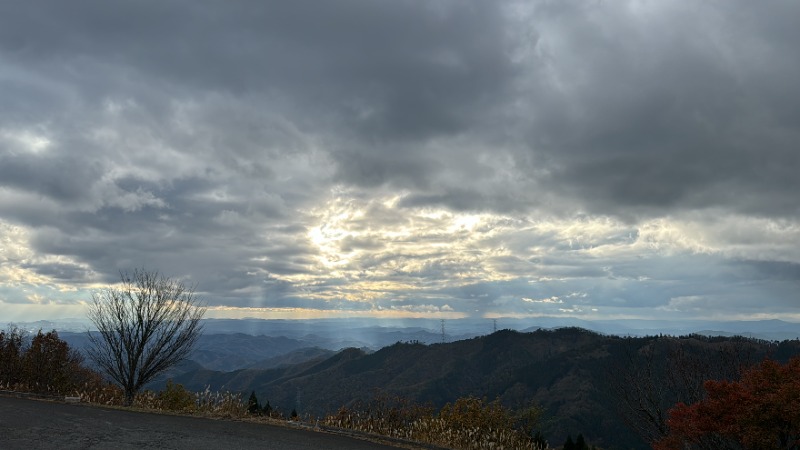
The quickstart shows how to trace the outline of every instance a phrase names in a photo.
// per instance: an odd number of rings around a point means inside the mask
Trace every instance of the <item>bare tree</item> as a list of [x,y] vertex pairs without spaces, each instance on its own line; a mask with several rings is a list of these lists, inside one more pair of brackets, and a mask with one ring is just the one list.
[[90,344],[88,354],[101,370],[124,390],[125,404],[130,406],[137,392],[156,376],[187,357],[203,330],[200,321],[207,309],[198,302],[193,289],[186,286],[181,282],[164,276],[155,271],[135,270],[131,278],[127,273],[121,273],[121,288],[110,287],[92,296],[93,301],[89,308],[88,317],[98,329],[97,333],[89,333]]
[[684,337],[636,338],[628,339],[623,351],[623,357],[608,373],[612,392],[618,401],[621,415],[626,424],[648,443],[652,443],[666,436],[669,430],[667,424],[669,409],[679,402],[690,404],[704,399],[705,392],[703,387],[705,380],[731,380],[739,378],[743,370],[757,361],[758,349],[764,345],[753,340],[741,337],[721,338],[710,338],[698,335]]

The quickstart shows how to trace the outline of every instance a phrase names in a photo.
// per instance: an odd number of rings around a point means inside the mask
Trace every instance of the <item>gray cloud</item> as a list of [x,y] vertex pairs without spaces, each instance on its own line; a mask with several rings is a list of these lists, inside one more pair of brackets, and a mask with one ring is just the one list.
[[0,4],[0,224],[2,301],[23,304],[30,286],[85,289],[117,279],[119,271],[145,266],[194,280],[213,306],[342,310],[450,311],[462,314],[626,314],[626,309],[678,314],[703,306],[752,312],[746,296],[769,300],[771,311],[794,312],[786,294],[797,287],[800,158],[798,143],[800,59],[796,55],[798,5],[789,1],[758,5],[743,1],[720,3],[403,1],[399,2],[120,2],[82,1],[36,1]]
[[[790,198],[798,183],[789,168],[798,168],[797,153],[792,149],[797,110],[785,106],[798,103],[793,80],[800,70],[798,59],[786,56],[792,32],[788,27],[780,37],[763,33],[779,15],[796,13],[796,5],[783,4],[767,12],[752,4],[702,5],[680,2],[667,5],[649,5],[641,11],[626,3],[591,7],[540,11],[540,24],[551,21],[559,25],[544,33],[539,52],[545,66],[534,85],[533,120],[528,132],[532,151],[543,153],[551,162],[553,187],[595,211],[625,213],[638,210],[649,214],[679,209],[721,206],[732,210],[769,215],[797,215]],[[788,95],[775,103],[779,91]],[[754,13],[741,15],[742,9]]]
[[103,173],[103,168],[89,161],[78,160],[64,155],[54,158],[49,158],[38,155],[25,155],[15,154],[13,147],[9,144],[6,155],[0,155],[0,176],[4,181],[5,186],[46,196],[57,201],[71,202],[82,199],[87,196],[91,186],[86,184],[86,180],[92,180],[97,178]]

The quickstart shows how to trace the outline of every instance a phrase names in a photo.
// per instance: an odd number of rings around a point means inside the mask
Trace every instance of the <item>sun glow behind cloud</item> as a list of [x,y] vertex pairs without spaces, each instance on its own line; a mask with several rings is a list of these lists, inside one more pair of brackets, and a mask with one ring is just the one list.
[[[315,248],[315,262],[307,273],[273,277],[301,288],[291,294],[296,297],[339,305],[327,310],[332,314],[412,316],[469,315],[499,316],[503,314],[526,315],[580,315],[599,317],[604,313],[629,317],[637,314],[631,303],[643,301],[638,297],[652,296],[655,304],[672,289],[672,273],[648,269],[647,265],[697,260],[698,270],[706,276],[708,257],[725,256],[736,249],[735,236],[721,236],[718,227],[695,219],[659,218],[632,225],[609,217],[583,215],[571,218],[538,218],[482,213],[463,213],[431,208],[399,208],[404,195],[364,196],[358,192],[336,189],[327,202],[309,214],[313,219],[306,235]],[[603,299],[607,289],[627,291],[627,298]],[[492,290],[495,284],[512,293],[499,295]],[[663,311],[680,312],[689,308],[667,308]],[[795,231],[790,227],[775,229],[790,234]],[[674,296],[662,300],[675,307]],[[551,294],[535,299],[532,293]]]
[[[459,213],[443,209],[398,207],[404,195],[363,196],[359,192],[336,189],[325,203],[310,211],[306,237],[315,256],[303,273],[269,274],[275,283],[291,286],[287,297],[307,302],[294,307],[274,305],[270,296],[252,300],[252,306],[227,306],[211,304],[210,317],[272,317],[295,318],[364,316],[379,317],[434,317],[451,318],[480,315],[484,317],[558,315],[593,317],[647,317],[633,303],[649,300],[664,314],[699,313],[717,305],[713,291],[702,295],[683,295],[672,286],[674,274],[699,270],[699,276],[719,276],[715,268],[703,267],[716,257],[785,259],[798,262],[780,243],[798,236],[798,228],[789,223],[730,218],[713,222],[692,217],[685,219],[659,218],[633,225],[607,217],[582,215],[571,218],[538,218],[482,213]],[[1,271],[7,296],[5,302],[19,316],[25,304],[36,310],[55,299],[77,315],[94,290],[103,286],[86,266],[64,257],[38,256],[30,249],[28,233],[21,227],[3,224],[0,234],[3,244]],[[84,283],[58,282],[58,274],[43,274],[26,267],[45,265],[84,271]],[[751,235],[752,228],[766,231],[758,241],[742,242],[742,235]],[[266,295],[258,290],[240,290],[238,295]],[[672,266],[677,262],[697,265],[681,269]],[[647,268],[662,261],[662,269]]]

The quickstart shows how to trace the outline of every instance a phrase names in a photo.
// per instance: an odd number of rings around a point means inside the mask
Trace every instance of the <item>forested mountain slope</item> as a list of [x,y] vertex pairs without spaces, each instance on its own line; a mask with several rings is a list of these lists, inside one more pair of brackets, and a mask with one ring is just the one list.
[[[627,427],[620,412],[626,408],[621,398],[636,388],[665,390],[677,374],[687,379],[687,383],[700,383],[708,374],[726,376],[726,369],[762,359],[767,354],[782,360],[798,352],[798,341],[786,341],[780,344],[743,338],[673,337],[626,338],[602,335],[576,328],[524,333],[505,330],[486,336],[444,344],[397,343],[370,354],[357,349],[347,349],[325,360],[312,360],[296,365],[268,370],[249,369],[226,373],[197,369],[174,379],[194,391],[209,388],[246,392],[255,391],[259,398],[287,411],[296,408],[300,413],[323,414],[360,400],[367,400],[379,391],[438,406],[464,396],[499,398],[507,407],[516,408],[534,401],[546,409],[543,432],[555,442],[559,442],[569,434],[583,433],[590,441],[604,448],[646,448],[644,442]],[[666,392],[662,400],[665,408],[681,398],[682,392]]]

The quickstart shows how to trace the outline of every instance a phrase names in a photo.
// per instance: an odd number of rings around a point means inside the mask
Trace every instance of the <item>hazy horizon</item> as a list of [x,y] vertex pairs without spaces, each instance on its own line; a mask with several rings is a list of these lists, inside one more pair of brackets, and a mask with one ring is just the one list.
[[799,2],[572,1],[244,2],[36,1],[0,4],[0,322],[83,317],[92,292],[117,282],[120,270],[153,269],[195,285],[212,318],[430,317],[439,319],[555,316],[588,320],[800,320],[800,93]]
[[[539,329],[557,329],[567,327],[577,327],[607,335],[624,336],[651,336],[660,335],[683,336],[691,334],[703,334],[711,336],[732,336],[737,335],[772,341],[800,339],[800,323],[780,320],[711,321],[699,319],[678,321],[653,319],[588,320],[572,317],[541,316],[521,319],[506,317],[491,319],[464,318],[460,319],[410,318],[383,318],[365,317],[306,319],[264,319],[248,317],[236,319],[203,319],[203,333],[208,335],[242,333],[254,336],[302,336],[323,335],[329,338],[344,338],[374,333],[381,334],[399,333],[403,335],[421,332],[428,333],[428,343],[439,342],[443,325],[447,341],[466,339],[504,329],[527,332]],[[56,330],[60,332],[81,333],[95,329],[87,318],[75,318],[12,322],[3,325],[20,327],[30,332]],[[420,340],[419,335],[404,340]],[[364,342],[377,349],[382,346]],[[396,342],[390,339],[389,344]]]

